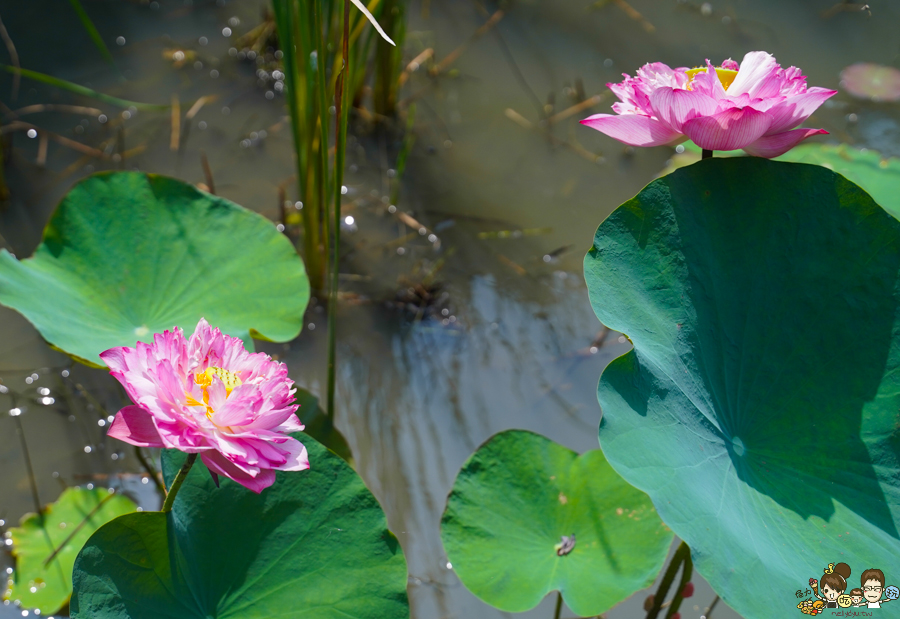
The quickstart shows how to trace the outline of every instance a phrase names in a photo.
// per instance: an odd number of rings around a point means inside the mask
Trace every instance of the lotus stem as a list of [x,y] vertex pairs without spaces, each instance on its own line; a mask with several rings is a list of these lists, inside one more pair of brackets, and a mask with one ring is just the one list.
[[328,416],[333,422],[335,415],[336,367],[336,329],[339,277],[339,248],[343,169],[345,161],[345,147],[347,127],[347,118],[344,107],[344,89],[348,79],[349,47],[349,20],[350,0],[344,0],[342,48],[342,63],[335,90],[335,159],[334,182],[335,195],[333,208],[331,254],[331,278],[328,327]]
[[190,453],[173,481],[171,486],[167,494],[161,511],[164,513],[171,511],[177,494],[195,461],[197,457],[197,453]]
[[666,615],[666,619],[671,619],[677,612],[683,600],[683,594],[685,587],[692,577],[692,561],[689,550],[683,558],[684,564],[681,575],[679,586],[671,602],[670,606]]
[[690,549],[686,543],[682,541],[675,553],[666,571],[654,597],[653,604],[646,616],[646,619],[656,619],[662,607],[666,595],[677,573],[678,569],[685,559],[690,560]]
[[706,149],[702,149],[702,159],[712,158],[713,156],[713,150]]
[[558,592],[554,615],[554,619],[560,619],[561,612],[562,606],[562,599],[561,592]]

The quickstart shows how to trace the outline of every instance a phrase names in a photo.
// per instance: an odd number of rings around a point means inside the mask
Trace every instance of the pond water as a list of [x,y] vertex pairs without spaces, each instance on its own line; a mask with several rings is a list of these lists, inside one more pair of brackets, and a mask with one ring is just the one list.
[[[596,382],[605,364],[628,349],[624,337],[603,331],[588,302],[580,264],[602,219],[660,172],[672,149],[630,150],[575,121],[609,107],[610,98],[545,130],[537,120],[568,108],[578,87],[589,97],[606,92],[605,84],[651,60],[690,66],[764,49],[803,69],[811,85],[838,88],[840,69],[856,61],[896,63],[898,5],[881,4],[822,17],[831,0],[698,2],[634,0],[627,6],[644,16],[639,20],[616,1],[527,0],[502,4],[507,13],[493,30],[474,42],[440,79],[415,72],[403,93],[416,102],[415,139],[394,213],[390,211],[390,182],[400,145],[396,131],[355,129],[348,150],[345,249],[339,322],[338,425],[353,449],[358,470],[383,506],[409,562],[411,605],[415,619],[507,616],[470,595],[448,567],[439,536],[439,519],[455,475],[466,458],[493,433],[510,428],[531,429],[580,452],[597,448]],[[266,4],[257,0],[84,2],[119,67],[113,72],[92,44],[66,2],[34,1],[5,4],[0,14],[25,66],[136,101],[188,105],[203,95],[211,98],[173,138],[169,113],[128,111],[79,99],[107,116],[48,110],[19,119],[106,152],[102,159],[51,142],[46,150],[23,132],[12,133],[6,173],[13,199],[0,212],[0,243],[21,258],[30,255],[55,204],[76,180],[97,169],[135,168],[205,183],[200,153],[207,155],[217,193],[276,220],[280,217],[279,185],[294,191],[291,136],[282,98],[258,80],[253,62],[228,55],[233,39],[259,23]],[[122,404],[122,393],[104,372],[75,366],[45,345],[31,326],[14,312],[0,308],[0,378],[20,399],[0,395],[0,407],[10,408],[48,388],[52,404],[29,403],[21,417],[41,500],[51,502],[64,484],[102,483],[134,490],[149,510],[156,506],[131,448],[103,438],[105,418]],[[841,92],[806,124],[830,130],[828,138],[900,155],[897,106],[855,100]],[[479,2],[412,2],[405,59],[431,47],[441,59],[461,44],[499,7]],[[258,347],[287,361],[296,382],[320,394],[324,391],[325,311],[313,301],[301,337],[288,344],[260,343]],[[11,525],[34,505],[14,418],[0,418],[0,517]],[[10,77],[3,77],[0,98],[9,108],[76,102],[69,94],[23,79],[18,99],[12,102]],[[406,306],[408,290],[429,276],[440,285],[434,310],[418,316]],[[699,618],[715,595],[697,576],[697,592],[682,606],[682,618]],[[610,619],[639,617],[643,592],[608,613]],[[551,617],[552,597],[523,618]],[[422,236],[397,217],[407,212],[427,230]],[[738,616],[721,603],[714,616],[724,619]],[[0,617],[22,615],[16,608],[0,606]],[[124,143],[125,161],[112,158]]]

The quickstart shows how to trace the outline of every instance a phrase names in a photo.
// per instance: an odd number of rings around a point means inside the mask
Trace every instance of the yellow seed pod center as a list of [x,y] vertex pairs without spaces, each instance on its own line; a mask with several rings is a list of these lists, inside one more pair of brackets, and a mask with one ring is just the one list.
[[226,392],[230,395],[231,391],[243,383],[241,379],[234,373],[223,368],[210,366],[206,369],[204,373],[195,376],[195,382],[205,388],[212,384],[212,380],[213,376],[217,376],[222,381],[226,388]]
[[[725,90],[732,84],[736,77],[738,72],[733,70],[717,67],[715,70],[719,80]],[[695,68],[685,71],[691,81],[698,73],[707,73],[707,68]]]

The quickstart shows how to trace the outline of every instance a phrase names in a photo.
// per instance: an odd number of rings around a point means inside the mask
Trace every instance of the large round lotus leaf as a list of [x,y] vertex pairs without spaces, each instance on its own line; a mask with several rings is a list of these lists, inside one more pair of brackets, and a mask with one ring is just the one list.
[[609,462],[626,480],[650,494],[664,521],[691,546],[696,567],[728,604],[749,619],[796,614],[797,590],[805,591],[810,578],[820,579],[828,563],[846,562],[852,567],[851,586],[868,567],[897,572],[900,537],[900,225],[857,186],[823,167],[746,158],[710,159],[682,169],[651,183],[635,198],[620,206],[599,228],[584,268],[593,308],[603,323],[630,336],[634,348],[608,366],[600,380],[600,443]]
[[76,185],[64,198],[45,229],[43,240],[32,258],[19,261],[3,249],[0,253],[0,302],[24,314],[50,344],[82,360],[101,366],[99,353],[114,346],[133,346],[137,340],[151,341],[153,334],[178,325],[190,334],[202,316],[225,332],[249,340],[250,334],[281,342],[298,335],[310,291],[303,264],[289,241],[266,218],[172,178],[134,172],[95,174]]
[[[484,601],[509,613],[533,609],[550,591],[559,590],[568,606],[580,616],[601,614],[636,591],[650,585],[664,562],[673,534],[660,520],[648,496],[625,482],[609,465],[600,450],[590,451],[582,456],[541,436],[525,431],[508,431],[496,435],[478,449],[464,465],[455,482],[442,519],[441,534],[448,558],[464,585]],[[562,546],[564,536],[575,540],[570,552]]]
[[[381,507],[356,473],[339,457],[303,433],[295,435],[308,448],[311,470],[300,472],[278,472],[275,484],[258,495],[222,476],[218,489],[199,458],[178,493],[172,512],[142,512],[119,518],[100,529],[86,544],[75,564],[71,616],[86,619],[207,619],[270,619],[274,617],[312,619],[401,619],[409,617],[406,562],[396,538],[389,532]],[[168,450],[163,455],[164,474],[169,486],[186,456]]]
[[[841,174],[867,191],[875,201],[896,218],[900,219],[900,159],[886,157],[873,149],[861,150],[843,144],[835,145],[807,142],[796,147],[776,159],[780,161],[806,163],[821,165]],[[668,166],[662,171],[663,175],[701,160],[701,149],[689,141],[684,146],[682,153],[673,155]],[[715,157],[747,156],[743,151],[716,152]]]
[[121,515],[136,511],[134,503],[121,494],[111,494],[105,489],[67,488],[55,503],[47,505],[43,512],[43,523],[37,514],[27,514],[18,527],[11,527],[12,553],[17,562],[3,599],[18,601],[25,609],[38,609],[45,615],[55,613],[67,603],[72,592],[72,570],[78,553],[86,541],[100,526]]

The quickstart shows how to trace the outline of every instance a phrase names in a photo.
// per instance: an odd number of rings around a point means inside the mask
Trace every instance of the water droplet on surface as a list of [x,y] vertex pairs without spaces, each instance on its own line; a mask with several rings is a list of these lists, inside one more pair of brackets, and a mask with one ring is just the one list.
[[99,427],[105,427],[107,423],[105,419],[99,419],[97,423]]
[[734,450],[735,454],[739,456],[743,456],[746,450],[743,441],[738,437],[733,437],[731,442]]
[[86,446],[84,447],[84,451],[86,454],[90,454],[92,451],[92,447],[90,446]]
[[354,224],[355,220],[353,216],[349,215],[345,217],[344,221],[346,225],[350,226]]
[[143,337],[150,333],[149,329],[146,325],[142,325],[134,329],[134,334],[139,337]]
[[348,189],[347,187],[342,185],[341,188],[341,193],[342,195],[346,195],[348,193]]
[[21,415],[22,414],[22,410],[20,408],[16,407],[9,410],[9,416],[13,417],[17,417]]
[[70,373],[69,370],[65,369],[67,370],[62,370],[61,375],[63,378],[68,377]]
[[451,570],[452,568],[452,563],[448,561],[446,564],[446,569]]
[[51,405],[55,403],[55,399],[52,397],[42,397],[40,401],[43,405],[47,406]]
[[141,482],[143,484],[148,484],[149,482],[149,478],[145,477],[142,477]]
[[28,137],[33,139],[37,137],[37,131],[34,129],[28,129],[27,134]]
[[283,224],[279,223],[276,225],[276,229],[280,232],[282,232],[285,230],[285,226]]
[[86,486],[86,487],[88,490],[92,490],[94,489],[94,485],[92,483],[88,483]]
[[34,381],[34,379],[29,376],[25,378],[25,383],[28,384],[32,384]]

